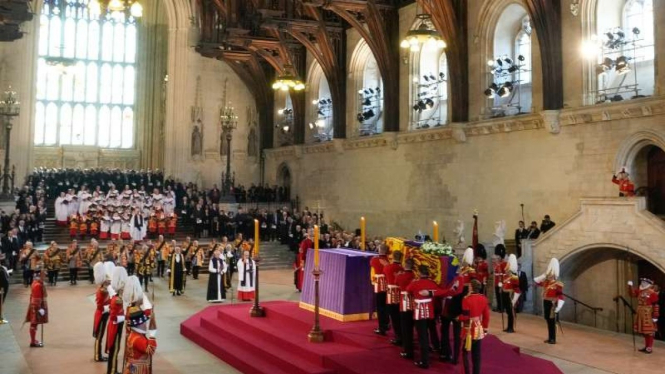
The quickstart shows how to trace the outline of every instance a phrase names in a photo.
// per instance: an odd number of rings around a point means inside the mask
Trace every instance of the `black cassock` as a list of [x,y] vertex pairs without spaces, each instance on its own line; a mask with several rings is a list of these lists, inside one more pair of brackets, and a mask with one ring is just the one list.
[[223,302],[226,297],[224,279],[224,274],[226,270],[226,265],[225,260],[214,257],[210,260],[209,267],[209,276],[207,292],[207,301],[212,302]]
[[184,256],[181,254],[173,254],[169,268],[171,270],[170,275],[170,293],[177,292],[182,293],[184,289],[185,275],[185,265]]

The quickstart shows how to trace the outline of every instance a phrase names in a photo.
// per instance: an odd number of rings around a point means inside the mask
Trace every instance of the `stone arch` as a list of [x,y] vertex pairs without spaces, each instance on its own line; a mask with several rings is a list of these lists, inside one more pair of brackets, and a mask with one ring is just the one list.
[[634,162],[636,157],[642,149],[648,146],[655,146],[665,150],[665,134],[654,130],[643,130],[633,134],[624,140],[619,147],[615,160],[613,172],[617,171],[624,165],[630,174],[634,174],[635,168]]
[[[480,85],[477,89],[478,94],[482,93],[492,82],[492,78],[482,70],[487,67],[487,61],[494,58],[494,45],[496,30],[498,24],[504,13],[507,8],[513,5],[517,5],[523,8],[528,16],[529,15],[527,7],[523,0],[485,0],[480,10],[478,15],[476,39],[480,42],[479,66],[483,67],[477,72],[482,75],[479,81]],[[540,59],[532,57],[540,55],[538,39],[535,28],[532,28],[532,41],[531,45],[532,65],[531,77],[532,87],[532,105],[534,108],[537,103],[535,101],[536,97],[534,88],[537,82],[541,81],[541,77],[534,74],[536,71],[540,72],[540,68],[536,69],[535,66],[540,66]],[[482,110],[486,110],[484,104]]]
[[277,168],[276,182],[278,187],[282,187],[287,189],[286,196],[287,194],[287,199],[291,196],[293,196],[292,187],[293,189],[293,179],[290,167],[286,161],[283,161]]
[[[351,103],[347,102],[347,108],[351,108],[348,112],[353,116],[348,120],[352,127],[348,133],[358,135],[361,129],[361,125],[356,118],[356,114],[362,111],[362,107],[359,102],[358,97],[358,91],[364,88],[365,78],[365,73],[369,62],[373,61],[376,66],[378,83],[382,89],[384,85],[383,78],[378,67],[377,61],[370,48],[364,39],[360,39],[352,54],[349,65],[349,74],[352,84],[349,85],[351,90],[347,100],[351,100]],[[379,133],[383,132],[383,98],[379,106],[379,112],[376,116],[377,129],[379,127]],[[382,93],[381,97],[384,97]]]
[[579,258],[580,255],[592,250],[605,249],[609,249],[621,252],[628,256],[633,256],[650,262],[651,263],[662,272],[665,273],[665,263],[658,263],[658,258],[653,256],[653,253],[643,253],[641,248],[632,248],[628,246],[623,246],[616,243],[599,242],[597,243],[590,243],[577,248],[569,252],[559,259],[561,264],[562,269],[567,269],[564,271],[571,271],[568,268],[570,262],[574,262],[574,260]]

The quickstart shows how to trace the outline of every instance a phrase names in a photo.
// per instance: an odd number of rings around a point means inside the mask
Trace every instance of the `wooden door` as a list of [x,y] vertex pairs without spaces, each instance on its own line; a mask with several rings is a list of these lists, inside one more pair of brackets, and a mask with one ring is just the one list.
[[653,214],[664,216],[665,214],[665,153],[660,147],[653,147],[648,154],[647,165],[649,196],[649,209]]

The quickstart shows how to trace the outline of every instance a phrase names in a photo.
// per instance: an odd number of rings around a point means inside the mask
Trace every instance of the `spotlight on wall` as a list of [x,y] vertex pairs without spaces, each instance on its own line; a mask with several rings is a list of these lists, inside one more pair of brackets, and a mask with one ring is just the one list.
[[625,56],[621,56],[617,58],[615,65],[615,69],[618,75],[623,75],[631,71],[631,69],[628,63],[629,58]]
[[501,97],[506,97],[510,95],[510,94],[513,90],[513,84],[510,82],[505,82],[502,87],[499,89],[498,94]]

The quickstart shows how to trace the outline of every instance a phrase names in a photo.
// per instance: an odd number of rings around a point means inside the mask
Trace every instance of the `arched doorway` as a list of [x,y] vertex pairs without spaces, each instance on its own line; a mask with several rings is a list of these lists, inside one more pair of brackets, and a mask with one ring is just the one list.
[[280,164],[277,175],[278,191],[278,196],[279,200],[283,202],[290,200],[291,192],[291,185],[292,181],[291,174],[289,167],[285,164]]
[[635,156],[633,163],[633,181],[635,185],[637,194],[647,197],[647,206],[649,211],[665,219],[665,152],[659,146],[653,145],[647,145],[640,149]]
[[[639,278],[648,277],[661,287],[665,287],[665,272],[658,266],[633,251],[607,244],[578,250],[572,252],[561,260],[561,279],[564,283],[567,302],[561,313],[562,320],[573,322],[622,333],[631,333],[632,325],[632,317],[629,307],[624,304],[620,296],[630,305],[631,301],[627,291],[626,281],[631,280],[637,283]],[[602,309],[596,313],[580,303]],[[657,337],[663,340],[663,334]],[[637,302],[633,300],[633,308]]]

